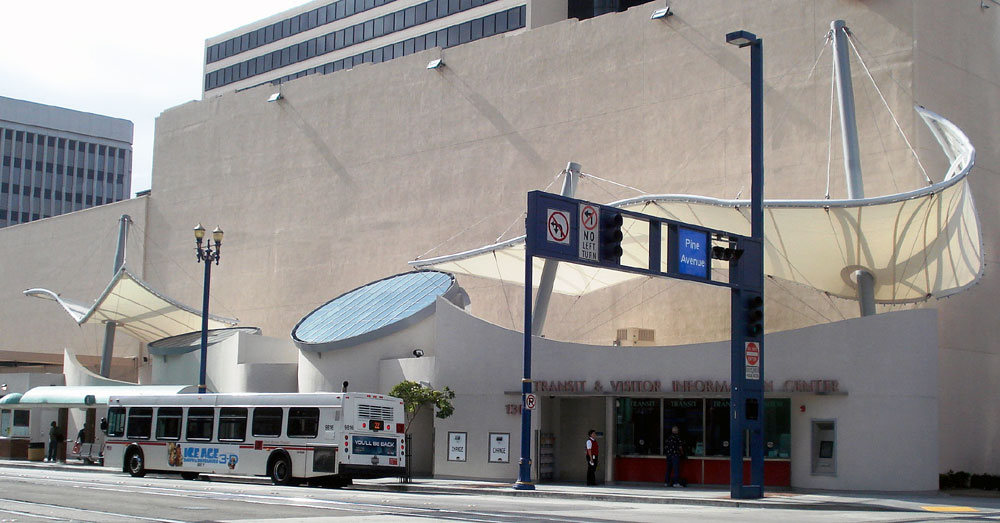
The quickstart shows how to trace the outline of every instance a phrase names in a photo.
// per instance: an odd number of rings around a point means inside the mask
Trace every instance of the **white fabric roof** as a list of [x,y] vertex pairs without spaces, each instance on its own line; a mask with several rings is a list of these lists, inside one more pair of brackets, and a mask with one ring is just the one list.
[[[948,120],[919,106],[917,111],[931,129],[951,163],[943,181],[908,193],[856,200],[765,200],[765,274],[810,286],[833,295],[855,300],[855,286],[849,275],[863,267],[875,276],[875,298],[878,303],[905,303],[950,295],[976,283],[984,270],[981,231],[967,178],[975,159],[975,150],[964,133]],[[749,236],[749,200],[726,200],[686,195],[655,195],[614,202],[617,207]],[[457,254],[410,262],[410,266],[497,279],[524,285],[524,235],[508,241]],[[563,262],[559,264],[553,291],[564,294],[580,295],[643,276]],[[642,265],[648,238],[629,234],[626,223],[623,264]],[[533,273],[536,287],[544,260],[535,257]],[[647,227],[634,227],[645,235]]]
[[[56,293],[47,289],[35,288],[24,291],[25,295],[56,300],[78,324],[115,322],[119,328],[147,343],[168,337],[201,330],[201,312],[160,294],[123,266],[113,278],[104,291],[92,306],[87,306],[75,301],[64,299]],[[235,326],[238,320],[209,315],[209,330]]]

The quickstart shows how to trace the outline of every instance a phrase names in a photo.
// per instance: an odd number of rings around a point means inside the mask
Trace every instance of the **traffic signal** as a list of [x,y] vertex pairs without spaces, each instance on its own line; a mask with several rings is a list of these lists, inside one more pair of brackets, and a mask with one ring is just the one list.
[[746,301],[747,321],[747,335],[751,337],[758,337],[762,336],[764,329],[763,325],[764,315],[763,305],[764,305],[763,297],[758,294],[751,294]]
[[711,252],[711,258],[726,261],[736,261],[742,256],[743,250],[735,247],[735,244],[730,243],[729,246],[725,247],[717,245],[712,247]]
[[621,213],[602,209],[600,213],[599,240],[599,254],[600,260],[619,264],[623,252],[621,245],[623,238],[622,228],[623,220]]

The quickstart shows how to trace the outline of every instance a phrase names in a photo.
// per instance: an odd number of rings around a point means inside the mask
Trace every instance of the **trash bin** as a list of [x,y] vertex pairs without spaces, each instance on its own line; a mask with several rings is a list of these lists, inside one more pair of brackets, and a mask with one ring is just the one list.
[[43,461],[45,457],[45,442],[31,442],[28,446],[28,461]]

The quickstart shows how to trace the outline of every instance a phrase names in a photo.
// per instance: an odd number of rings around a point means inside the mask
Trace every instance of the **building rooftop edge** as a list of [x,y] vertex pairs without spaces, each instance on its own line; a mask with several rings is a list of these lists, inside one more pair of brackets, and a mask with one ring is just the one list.
[[105,139],[121,141],[129,144],[133,144],[134,124],[130,120],[30,101],[0,96],[0,122],[6,122],[80,134]]

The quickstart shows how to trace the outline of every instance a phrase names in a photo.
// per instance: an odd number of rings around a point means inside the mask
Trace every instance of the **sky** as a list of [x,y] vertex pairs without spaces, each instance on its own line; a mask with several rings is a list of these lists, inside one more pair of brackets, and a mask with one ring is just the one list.
[[2,20],[0,31],[0,96],[24,100],[130,120],[134,123],[132,193],[150,188],[155,118],[166,109],[201,98],[201,91],[205,40],[244,25],[302,4],[308,0],[173,0],[165,3],[148,0],[35,0],[25,1],[3,0],[0,9]]

